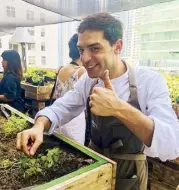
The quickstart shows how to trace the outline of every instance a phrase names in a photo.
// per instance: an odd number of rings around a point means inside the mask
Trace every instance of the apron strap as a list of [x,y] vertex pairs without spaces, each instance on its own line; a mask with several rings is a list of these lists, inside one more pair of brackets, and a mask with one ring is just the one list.
[[142,153],[138,154],[118,154],[117,153],[109,155],[112,157],[110,158],[116,158],[122,160],[146,160],[146,155]]
[[122,60],[125,65],[126,65],[129,75],[129,82],[130,96],[130,101],[138,103],[136,102],[138,102],[137,93],[137,89],[135,77],[133,69],[130,65],[123,60]]
[[122,141],[120,140],[114,143],[109,147],[111,148],[102,149],[99,147],[91,140],[89,144],[89,148],[91,148],[97,152],[104,155],[105,156],[110,158],[114,158],[122,160],[146,160],[146,155],[142,153],[136,154],[126,154],[112,153],[112,150],[116,148],[116,146],[118,147],[123,146]]

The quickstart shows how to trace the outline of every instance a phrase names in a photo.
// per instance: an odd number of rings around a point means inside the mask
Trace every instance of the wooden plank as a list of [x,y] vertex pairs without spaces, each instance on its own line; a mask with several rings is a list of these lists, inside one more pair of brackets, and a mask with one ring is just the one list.
[[159,159],[153,158],[148,158],[149,163],[151,166],[151,171],[149,171],[149,174],[154,178],[159,181],[161,181],[165,183],[169,184],[175,187],[176,188],[179,184],[179,165],[177,163],[169,161],[165,162],[161,162]]
[[21,88],[25,90],[25,91],[29,91],[35,93],[37,93],[37,90],[38,86],[36,86],[26,83],[21,83]]
[[104,162],[104,159],[102,163],[102,161],[93,163],[93,164],[87,166],[79,169],[79,170],[73,172],[59,178],[53,180],[45,184],[31,188],[31,190],[42,190],[50,188],[56,185],[64,182],[76,176],[80,175],[84,173],[92,170],[100,166],[108,163]]
[[31,84],[25,83],[21,83],[21,88],[25,90],[25,97],[30,99],[41,100],[48,100],[50,97],[53,86],[53,83],[45,86],[35,86]]
[[75,177],[70,179],[50,188],[47,189],[50,190],[72,190],[82,190],[86,189],[91,190],[111,190],[112,188],[111,184],[112,182],[112,165],[109,163],[87,172]]
[[166,166],[170,168],[172,168],[179,171],[178,157],[176,160],[170,161],[162,162],[160,159],[156,158],[147,157],[148,162],[149,162],[153,164],[161,164]]
[[50,91],[52,89],[53,85],[54,84],[51,84],[43,86],[36,86],[31,84],[25,83],[21,83],[21,88],[23,88],[25,90],[36,93],[46,93]]
[[117,163],[114,161],[108,158],[101,154],[100,154],[89,148],[84,146],[77,142],[73,140],[68,137],[64,136],[63,135],[58,133],[59,132],[54,132],[54,135],[59,138],[66,142],[72,146],[77,148],[81,151],[94,158],[96,158],[92,156],[95,155],[103,159],[112,164],[112,190],[116,189],[115,188],[116,177]]
[[30,99],[41,101],[48,100],[50,99],[50,96],[51,92],[43,94],[35,93],[29,91],[25,91],[25,98]]
[[178,165],[179,167],[179,157],[174,160],[170,161],[171,162],[172,162]]
[[0,104],[1,105],[8,110],[12,112],[25,119],[31,123],[32,124],[36,123],[33,121],[35,120],[22,113],[12,107],[7,104]]
[[176,190],[176,188],[168,184],[160,182],[156,180],[152,179],[150,182],[150,190]]
[[152,172],[152,176],[154,176],[160,181],[164,181],[164,182],[174,186],[176,188],[178,186],[179,182],[179,171],[175,170],[164,165],[160,165],[162,164],[158,165],[154,164],[153,167]]

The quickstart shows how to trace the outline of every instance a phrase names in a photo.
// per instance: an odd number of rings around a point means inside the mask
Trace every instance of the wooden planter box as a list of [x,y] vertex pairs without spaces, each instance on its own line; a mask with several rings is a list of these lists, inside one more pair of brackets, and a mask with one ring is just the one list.
[[[52,190],[70,190],[82,190],[86,189],[91,190],[114,190],[115,188],[116,165],[116,164],[117,163],[103,156],[88,148],[77,143],[69,138],[65,137],[65,136],[54,133],[54,136],[58,138],[61,142],[62,141],[67,144],[74,149],[78,150],[92,159],[96,161],[95,162],[79,169],[73,172],[44,184],[32,187],[25,188],[22,190],[47,190],[45,189]],[[15,113],[21,117],[26,118],[29,122],[33,124],[34,120],[28,117],[7,105],[3,105],[5,109],[10,110],[10,111]]]
[[170,186],[170,185],[163,182],[158,181],[153,179],[151,179],[150,182],[150,190],[176,190],[176,188],[172,186]]
[[[177,159],[173,161],[162,162],[158,159],[152,158],[148,158],[149,163],[152,167],[151,166],[151,170],[149,170],[149,175],[151,179],[150,181],[151,183],[151,190],[157,190],[157,188],[163,190],[167,189],[168,190],[176,190],[179,184],[179,164],[178,159]],[[159,187],[161,188],[158,188]]]
[[67,143],[73,147],[79,150],[92,158],[96,160],[96,162],[95,163],[80,169],[76,171],[62,177],[54,180],[50,182],[39,186],[35,188],[32,188],[32,190],[47,190],[45,189],[52,190],[86,190],[84,189],[93,190],[114,190],[115,188],[116,164],[115,162],[103,156],[88,148],[83,146],[64,136],[56,133],[54,135],[60,139],[61,140]]
[[53,84],[51,84],[47,86],[36,86],[26,83],[21,83],[21,88],[25,90],[25,98],[36,100],[40,101],[49,100],[53,86]]

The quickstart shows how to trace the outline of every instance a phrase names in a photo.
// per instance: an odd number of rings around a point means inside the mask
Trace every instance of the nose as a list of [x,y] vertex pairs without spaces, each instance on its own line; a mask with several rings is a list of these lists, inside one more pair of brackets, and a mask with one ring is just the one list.
[[89,51],[85,50],[81,53],[80,57],[83,64],[85,64],[91,60],[91,55]]

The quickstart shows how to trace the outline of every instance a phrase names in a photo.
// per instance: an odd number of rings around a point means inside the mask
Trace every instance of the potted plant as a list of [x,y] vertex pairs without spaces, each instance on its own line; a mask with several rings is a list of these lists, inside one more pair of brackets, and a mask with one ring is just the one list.
[[45,82],[49,82],[47,81],[51,82],[49,81],[55,81],[56,77],[56,73],[55,73],[51,71],[47,71],[44,77]]

